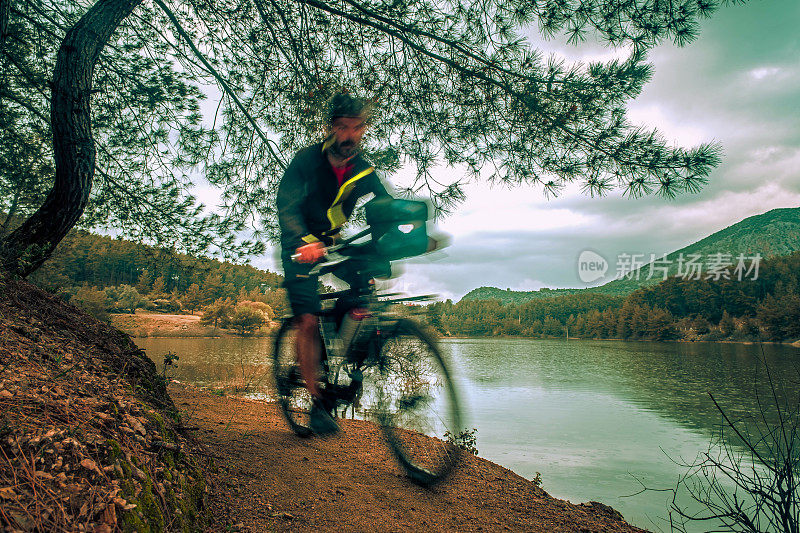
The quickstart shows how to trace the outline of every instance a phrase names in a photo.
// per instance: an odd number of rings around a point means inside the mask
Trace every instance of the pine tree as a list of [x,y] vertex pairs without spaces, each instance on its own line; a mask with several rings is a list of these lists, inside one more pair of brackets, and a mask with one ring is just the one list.
[[166,284],[164,276],[160,276],[155,279],[152,285],[150,293],[152,299],[159,299],[167,297]]
[[201,324],[212,324],[215,329],[219,326],[226,327],[234,311],[235,306],[230,298],[220,298],[203,309],[203,314],[201,318]]
[[674,338],[677,334],[674,325],[674,320],[669,312],[659,308],[654,308],[649,312],[647,327],[647,332],[650,339],[662,341]]
[[108,319],[108,306],[109,302],[106,292],[89,286],[85,286],[80,288],[74,296],[70,300],[71,303],[87,312],[99,320],[104,321]]
[[[115,227],[127,236],[186,251],[234,256],[261,251],[264,235],[276,236],[273,194],[289,155],[321,136],[323,101],[341,88],[372,98],[377,109],[369,155],[379,168],[392,171],[408,160],[417,165],[417,180],[409,189],[431,196],[435,208],[446,211],[463,198],[462,184],[471,178],[538,186],[550,195],[577,181],[592,196],[620,186],[630,196],[697,191],[719,159],[717,146],[705,144],[689,149],[668,146],[657,132],[638,129],[625,118],[625,104],[640,92],[653,71],[645,62],[647,49],[668,39],[680,46],[696,37],[699,21],[717,10],[718,0],[687,0],[675,10],[672,2],[619,2],[608,0],[569,2],[398,1],[386,3],[264,0],[222,1],[198,0],[174,10],[162,0],[146,3],[136,0],[17,2],[0,54],[0,120],[9,142],[0,143],[1,160],[31,162],[0,180],[0,210],[29,217],[0,242],[0,267],[23,276],[38,268],[72,226]],[[575,43],[590,31],[614,46],[631,46],[629,59],[570,66],[529,47],[519,35],[535,21],[546,35],[562,34]],[[210,183],[222,189],[223,216],[207,215],[191,194],[190,171],[198,165]],[[203,127],[199,104],[206,84],[215,84],[223,95],[213,130]],[[465,178],[441,183],[432,178],[431,169],[442,163],[466,168]],[[256,240],[239,242],[239,231],[255,222]],[[43,162],[52,152],[55,166]]]
[[142,294],[149,294],[153,288],[154,279],[152,275],[149,270],[145,268],[141,273],[137,281],[136,286],[137,290]]
[[264,313],[248,305],[237,305],[234,311],[228,321],[228,326],[234,328],[241,334],[249,334],[261,327],[266,323],[267,318]]
[[136,309],[144,305],[145,300],[138,292],[135,287],[123,284],[119,286],[109,288],[105,291],[113,307],[134,314]]
[[734,333],[736,326],[734,321],[730,314],[726,311],[724,311],[721,319],[718,326],[721,334],[725,337],[730,337]]
[[194,310],[200,306],[202,301],[202,296],[198,284],[195,283],[190,285],[186,292],[180,297],[180,301],[183,308],[189,311],[190,314],[194,314]]

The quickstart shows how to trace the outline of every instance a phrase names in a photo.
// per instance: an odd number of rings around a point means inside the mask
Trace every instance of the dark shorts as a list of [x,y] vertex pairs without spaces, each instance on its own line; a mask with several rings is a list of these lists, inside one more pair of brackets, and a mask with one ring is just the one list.
[[[282,261],[285,279],[284,284],[292,311],[295,316],[308,313],[317,314],[321,311],[321,301],[319,297],[319,278],[308,273],[315,266],[311,264],[295,263],[291,258],[292,252],[282,252]],[[377,275],[386,276],[392,274],[388,261],[379,261],[356,258],[352,258],[344,263],[332,273],[338,278],[350,285],[366,285],[368,279]]]
[[321,312],[321,304],[318,292],[319,281],[317,276],[310,276],[309,272],[313,266],[312,264],[297,263],[290,258],[292,252],[288,253],[282,253],[282,260],[285,279],[284,284],[293,315],[297,316],[308,313],[315,314]]

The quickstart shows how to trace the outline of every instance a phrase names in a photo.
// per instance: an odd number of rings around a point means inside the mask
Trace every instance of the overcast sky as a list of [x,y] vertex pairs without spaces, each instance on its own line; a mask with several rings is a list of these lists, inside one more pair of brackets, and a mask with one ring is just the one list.
[[[439,227],[452,236],[452,245],[437,257],[421,258],[405,264],[405,274],[395,282],[397,288],[416,293],[437,293],[444,298],[458,299],[475,287],[490,286],[520,290],[585,286],[577,275],[577,257],[588,248],[604,256],[614,270],[619,252],[660,254],[678,249],[744,218],[779,207],[800,207],[800,30],[800,2],[796,0],[752,1],[748,5],[723,8],[711,19],[703,22],[700,38],[685,48],[664,45],[651,52],[650,60],[655,66],[654,78],[628,109],[632,122],[658,128],[669,140],[686,147],[709,141],[721,141],[724,151],[723,162],[712,174],[708,185],[697,195],[685,195],[670,201],[657,198],[627,199],[617,193],[598,199],[568,190],[558,198],[546,200],[539,188],[502,189],[474,183],[467,187],[468,199],[457,212],[441,222]],[[563,39],[544,41],[534,34],[530,40],[548,51],[584,61],[613,57],[615,52],[591,42],[577,48],[563,44]],[[275,269],[272,257],[256,258],[253,265]]]

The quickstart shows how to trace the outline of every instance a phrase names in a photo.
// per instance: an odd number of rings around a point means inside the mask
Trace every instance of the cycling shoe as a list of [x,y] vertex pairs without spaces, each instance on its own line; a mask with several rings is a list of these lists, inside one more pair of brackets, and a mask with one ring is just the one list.
[[335,434],[339,432],[340,428],[337,422],[332,417],[319,400],[314,400],[309,416],[310,417],[309,422],[310,429],[316,434],[320,436],[327,436]]

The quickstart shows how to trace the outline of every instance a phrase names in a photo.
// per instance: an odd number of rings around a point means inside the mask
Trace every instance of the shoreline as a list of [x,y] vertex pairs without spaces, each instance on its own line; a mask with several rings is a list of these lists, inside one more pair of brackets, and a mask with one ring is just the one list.
[[[110,314],[108,323],[134,338],[269,338],[274,336],[280,322],[274,321],[250,334],[241,334],[231,330],[200,324],[200,315],[148,313],[141,312],[134,314]],[[786,345],[800,348],[800,339],[779,341],[740,340],[726,339],[668,339],[664,340],[644,339],[594,338],[551,336],[546,337],[518,335],[438,335],[442,339],[514,339],[553,340],[557,339],[583,341],[655,342],[670,343],[713,343],[749,345],[760,344]]]
[[271,322],[258,330],[250,334],[240,334],[234,331],[200,323],[201,317],[197,315],[150,313],[138,312],[134,314],[121,314],[117,313],[109,315],[109,324],[134,338],[222,338],[273,337],[277,327],[277,322]]
[[800,348],[800,340],[787,341],[731,340],[727,339],[719,340],[697,339],[696,340],[682,339],[655,340],[651,339],[633,339],[611,338],[556,337],[555,336],[545,337],[536,337],[520,335],[486,335],[482,336],[454,335],[440,335],[439,339],[514,339],[547,340],[584,341],[608,341],[631,342],[683,343],[733,344],[752,345],[760,344],[781,345],[785,345]]

